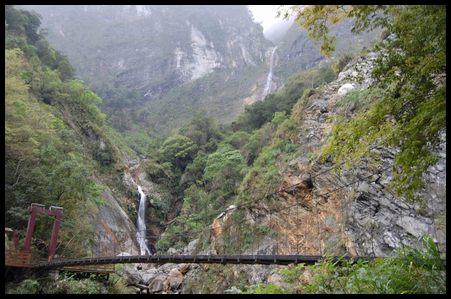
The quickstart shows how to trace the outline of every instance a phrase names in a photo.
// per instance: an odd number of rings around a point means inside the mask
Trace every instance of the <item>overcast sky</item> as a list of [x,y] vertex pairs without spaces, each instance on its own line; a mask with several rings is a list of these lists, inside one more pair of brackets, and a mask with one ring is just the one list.
[[[281,17],[276,17],[277,13],[280,8],[284,11],[290,7],[290,5],[284,5],[282,8],[281,5],[248,5],[249,9],[253,15],[254,21],[261,24],[263,28],[263,32],[267,38],[272,39],[270,36],[274,34],[274,30],[280,31],[281,28],[286,28],[281,30],[285,31],[288,27],[288,23],[291,23],[291,21],[285,20]],[[274,29],[278,27],[280,29]],[[269,29],[273,28],[273,30]]]
[[261,24],[264,30],[265,31],[273,25],[277,23],[283,22],[283,18],[277,18],[276,16],[278,9],[281,5],[248,5],[249,8],[253,15],[255,21]]

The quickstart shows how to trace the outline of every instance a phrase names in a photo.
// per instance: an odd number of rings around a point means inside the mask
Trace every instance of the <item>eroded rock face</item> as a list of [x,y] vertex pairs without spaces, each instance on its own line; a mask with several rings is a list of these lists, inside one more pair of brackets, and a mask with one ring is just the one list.
[[[378,169],[364,162],[339,176],[331,171],[333,164],[329,161],[321,163],[309,156],[317,154],[323,145],[332,127],[326,118],[348,112],[335,105],[346,95],[337,91],[346,84],[352,84],[356,90],[367,88],[372,82],[371,69],[377,54],[371,53],[368,57],[356,59],[339,75],[338,79],[309,97],[304,109],[299,127],[299,148],[303,154],[289,163],[289,168],[283,175],[276,207],[262,201],[251,208],[244,209],[245,227],[269,227],[274,233],[257,240],[241,254],[335,254],[387,256],[402,245],[419,246],[418,238],[429,233],[439,245],[441,251],[446,253],[446,131],[442,132],[440,144],[436,150],[439,161],[425,173],[426,187],[417,192],[426,199],[426,205],[414,204],[392,194],[387,188],[393,177],[391,170],[396,149],[378,147],[371,150],[383,160]],[[260,283],[272,283],[283,287],[284,283],[277,271],[281,267],[272,265],[199,265],[179,266],[167,264],[156,268],[165,281],[156,283],[155,292],[172,292],[191,293],[214,292],[239,293],[241,284],[247,286]],[[198,254],[219,254],[224,246],[222,238],[225,229],[234,213],[238,213],[239,207],[228,207],[215,219],[211,226],[210,247]],[[300,279],[306,283],[311,279],[311,274],[306,271]],[[182,252],[189,253],[194,246],[191,242]],[[283,211],[276,213],[276,208]]]
[[[419,246],[419,238],[425,234],[431,235],[438,244],[441,251],[446,252],[446,228],[444,224],[446,203],[446,132],[442,132],[440,144],[436,151],[440,160],[425,173],[426,187],[418,192],[427,202],[426,206],[416,203],[411,203],[392,194],[388,187],[393,177],[391,170],[396,149],[378,147],[373,149],[373,153],[381,157],[382,163],[377,169],[364,161],[357,167],[338,175],[331,172],[333,164],[329,161],[321,163],[314,159],[309,159],[309,154],[317,155],[324,143],[332,127],[327,117],[352,112],[338,107],[337,103],[351,90],[365,89],[372,84],[373,80],[370,75],[374,61],[377,57],[377,53],[371,53],[365,58],[357,58],[339,75],[338,79],[318,91],[309,98],[303,110],[299,128],[299,147],[303,155],[289,163],[290,168],[284,173],[276,206],[284,212],[278,213],[262,201],[255,207],[245,210],[246,226],[268,226],[277,233],[257,242],[243,254],[329,254],[340,255],[344,254],[386,256],[402,245]],[[226,278],[229,284],[220,283],[218,277],[210,279],[218,284],[214,291],[236,292],[236,281],[237,273],[241,273],[241,281],[249,285],[269,282],[283,287],[283,282],[275,271],[276,267],[239,265],[227,267]],[[221,250],[221,235],[230,218],[237,210],[225,211],[213,221],[211,246],[217,250]],[[212,268],[202,266],[187,276],[185,292],[192,292],[199,290],[212,290],[194,286],[203,278],[212,277],[207,275]],[[307,275],[301,279],[306,282],[311,278]]]
[[165,280],[163,276],[159,276],[154,279],[153,279],[149,285],[149,288],[150,292],[155,293],[163,291],[165,284],[164,285]]
[[131,254],[137,254],[138,252],[133,236],[136,236],[136,229],[129,217],[120,204],[121,199],[114,197],[112,191],[108,188],[101,194],[105,204],[98,207],[98,212],[93,214],[92,221],[92,225],[94,226],[95,238],[96,242],[93,242],[93,253],[98,256],[118,255],[122,252],[127,252]]
[[183,275],[178,269],[175,268],[170,270],[167,280],[171,289],[171,290],[175,290],[179,288],[183,281],[184,276]]
[[[445,218],[446,162],[446,131],[441,133],[441,142],[436,151],[439,161],[424,174],[426,187],[418,192],[425,200],[427,206],[411,203],[394,195],[389,191],[388,186],[393,176],[391,169],[396,149],[380,148],[373,149],[373,153],[381,157],[382,164],[377,170],[364,161],[360,166],[338,176],[328,171],[332,165],[329,161],[323,164],[316,162],[308,163],[300,156],[292,165],[292,169],[284,176],[284,180],[295,182],[307,174],[313,177],[312,203],[315,208],[303,216],[304,220],[317,218],[318,233],[322,246],[321,251],[337,252],[337,245],[350,254],[385,256],[402,245],[419,246],[418,238],[425,234],[431,235],[439,245],[442,251],[446,250],[445,244],[446,240],[445,234],[446,230],[443,224]],[[345,113],[335,105],[352,89],[358,90],[367,88],[373,81],[370,75],[373,63],[377,57],[377,53],[371,53],[366,57],[355,60],[339,75],[338,79],[310,97],[303,112],[303,121],[300,128],[299,139],[303,141],[299,146],[303,153],[318,153],[325,141],[332,126],[325,121],[325,115],[329,117]],[[324,102],[327,102],[327,112],[324,112]],[[294,198],[299,192],[286,196]],[[340,190],[333,191],[341,186],[346,186]]]
[[[367,190],[358,191],[358,195],[347,198],[350,200],[347,230],[356,243],[360,243],[360,252],[369,254],[382,255],[387,255],[394,249],[403,245],[418,246],[420,237],[424,235],[430,235],[438,245],[441,252],[446,252],[446,228],[444,224],[446,217],[446,166],[446,132],[442,132],[441,137],[442,141],[437,151],[440,160],[423,175],[426,183],[425,188],[416,192],[425,199],[426,204],[418,203],[413,204],[395,196],[388,190],[388,184],[392,177],[391,169],[386,171],[366,182],[369,186]],[[391,165],[393,161],[393,154],[384,149],[379,149],[386,165]],[[360,173],[366,170],[360,169]]]

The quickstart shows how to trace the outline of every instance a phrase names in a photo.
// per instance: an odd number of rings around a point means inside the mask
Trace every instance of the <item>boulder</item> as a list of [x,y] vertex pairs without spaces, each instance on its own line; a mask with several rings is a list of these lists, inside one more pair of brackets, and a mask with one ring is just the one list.
[[178,266],[178,270],[184,275],[191,269],[191,265],[189,264],[179,264]]
[[181,284],[182,284],[184,276],[183,275],[178,269],[174,268],[169,273],[167,280],[171,289],[174,290],[178,289]]
[[232,286],[231,288],[224,290],[224,294],[240,294],[241,292],[242,291],[235,286]]
[[145,272],[141,274],[141,278],[142,282],[146,285],[148,285],[155,276],[156,278],[157,273],[157,269],[153,268],[153,269],[146,270]]
[[346,83],[344,84],[339,88],[337,93],[339,94],[337,95],[343,96],[349,92],[350,91],[354,89],[355,89],[355,88],[354,84],[350,83]]
[[165,280],[163,276],[157,276],[157,277],[153,279],[151,283],[149,284],[149,288],[150,292],[154,293],[162,291],[164,287],[164,282]]
[[178,251],[172,247],[167,250],[167,254],[171,255],[175,255],[178,254]]
[[402,227],[408,232],[414,236],[417,237],[421,237],[421,236],[429,233],[429,227],[426,223],[422,222],[421,221],[420,219],[408,216],[403,216],[398,219],[397,224]]
[[360,182],[360,183],[357,190],[359,192],[368,192],[369,190],[369,186],[367,182],[363,181],[364,182]]
[[187,254],[193,254],[196,248],[198,243],[198,239],[196,239],[192,241],[188,243],[188,244],[184,249],[184,253]]

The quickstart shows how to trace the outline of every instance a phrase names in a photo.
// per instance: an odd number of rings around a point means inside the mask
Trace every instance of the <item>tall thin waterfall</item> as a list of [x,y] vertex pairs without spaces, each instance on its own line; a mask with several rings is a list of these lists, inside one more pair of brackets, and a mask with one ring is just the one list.
[[137,237],[140,247],[140,254],[142,255],[151,254],[146,242],[146,233],[145,214],[146,200],[146,196],[142,190],[141,186],[137,185],[140,196],[138,215],[137,226],[138,230],[137,233]]
[[262,99],[263,99],[268,95],[271,90],[272,83],[273,71],[274,55],[277,48],[277,47],[278,46],[274,47],[270,57],[270,67],[266,82],[265,88],[263,92]]

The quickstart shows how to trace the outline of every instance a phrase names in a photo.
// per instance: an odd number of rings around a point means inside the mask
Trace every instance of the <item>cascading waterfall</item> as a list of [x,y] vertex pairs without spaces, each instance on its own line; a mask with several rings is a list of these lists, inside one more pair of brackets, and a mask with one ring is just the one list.
[[265,88],[263,92],[262,99],[263,99],[268,95],[271,90],[272,81],[273,73],[273,69],[274,55],[277,48],[277,47],[278,46],[274,47],[270,57],[270,67],[266,82]]
[[137,226],[138,230],[137,234],[137,238],[140,246],[140,254],[142,255],[151,254],[146,242],[146,233],[145,214],[146,200],[146,196],[144,192],[142,190],[141,186],[137,185],[139,194],[140,194],[139,205],[138,215]]

